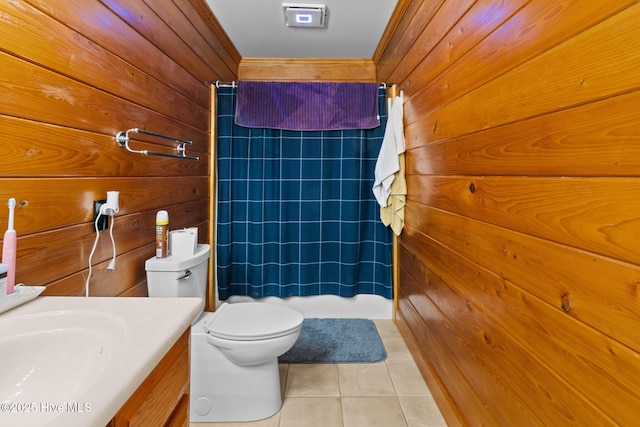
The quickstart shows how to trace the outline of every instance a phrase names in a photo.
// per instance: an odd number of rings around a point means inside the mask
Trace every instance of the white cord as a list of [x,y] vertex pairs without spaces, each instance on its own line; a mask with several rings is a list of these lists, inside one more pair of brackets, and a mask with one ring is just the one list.
[[110,238],[112,243],[113,255],[112,259],[109,263],[107,267],[107,270],[113,270],[115,269],[116,257],[116,247],[114,238],[113,234],[113,230],[115,221],[115,215],[111,216],[110,234]]
[[101,208],[98,214],[94,223],[94,228],[96,233],[96,237],[94,241],[94,244],[89,256],[88,267],[88,275],[86,281],[85,287],[86,297],[89,297],[89,282],[91,277],[92,271],[92,258],[98,243],[99,238],[98,221],[102,215]]
[[[98,228],[98,223],[101,216],[103,215],[101,207],[94,223],[94,228],[96,233],[96,237],[91,251],[89,256],[88,265],[88,274],[85,285],[85,296],[89,298],[89,284],[92,273],[92,258],[97,247],[98,242],[100,236]],[[110,227],[110,236],[112,244],[113,252],[113,256],[107,267],[107,270],[114,270],[116,261],[116,247],[114,238],[113,234],[113,230],[115,221],[115,215],[110,215],[112,219]]]

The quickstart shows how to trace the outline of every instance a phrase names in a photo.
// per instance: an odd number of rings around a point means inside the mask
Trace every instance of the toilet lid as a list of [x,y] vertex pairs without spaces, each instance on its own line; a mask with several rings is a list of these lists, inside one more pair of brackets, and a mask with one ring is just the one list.
[[302,314],[290,308],[274,304],[264,303],[250,303],[236,303],[223,305],[205,326],[208,333],[220,338],[232,340],[258,340],[279,337],[290,333],[301,326],[303,319]]

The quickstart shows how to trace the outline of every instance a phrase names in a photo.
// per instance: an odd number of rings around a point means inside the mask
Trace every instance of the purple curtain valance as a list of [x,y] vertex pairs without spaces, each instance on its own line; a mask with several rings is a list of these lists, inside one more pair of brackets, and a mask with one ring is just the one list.
[[359,129],[371,129],[380,126],[377,98],[378,83],[299,82],[259,82],[239,81],[238,86],[236,112],[236,124],[243,127],[266,128],[301,131]]

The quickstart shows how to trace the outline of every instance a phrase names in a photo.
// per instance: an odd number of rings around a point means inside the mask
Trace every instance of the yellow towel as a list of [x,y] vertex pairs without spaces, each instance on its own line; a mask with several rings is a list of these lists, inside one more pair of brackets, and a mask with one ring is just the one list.
[[398,157],[400,168],[396,173],[390,188],[390,192],[386,206],[380,208],[380,214],[381,220],[385,226],[391,226],[392,231],[399,236],[404,226],[404,208],[406,204],[406,194],[407,192],[405,174],[405,153],[400,153]]

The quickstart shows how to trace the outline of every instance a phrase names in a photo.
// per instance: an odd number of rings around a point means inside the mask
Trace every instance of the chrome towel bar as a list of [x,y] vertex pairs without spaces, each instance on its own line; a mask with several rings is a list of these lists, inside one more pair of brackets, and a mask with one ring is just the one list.
[[[115,138],[119,146],[124,147],[130,152],[139,154],[175,158],[191,160],[199,160],[199,157],[191,157],[186,155],[186,144],[192,144],[192,141],[184,140],[156,133],[136,128],[133,128],[126,131],[121,131],[116,134]],[[128,133],[136,133],[173,141],[178,143],[178,147],[175,147],[178,154],[173,154],[149,151],[147,150],[134,150],[129,145],[130,138]]]
[[[222,82],[218,80],[214,82],[216,87],[217,88],[226,87],[230,87],[234,88],[238,86],[237,82],[236,81],[228,82]],[[393,83],[389,83],[384,82],[380,83],[380,89],[386,89],[390,86],[394,84]]]

